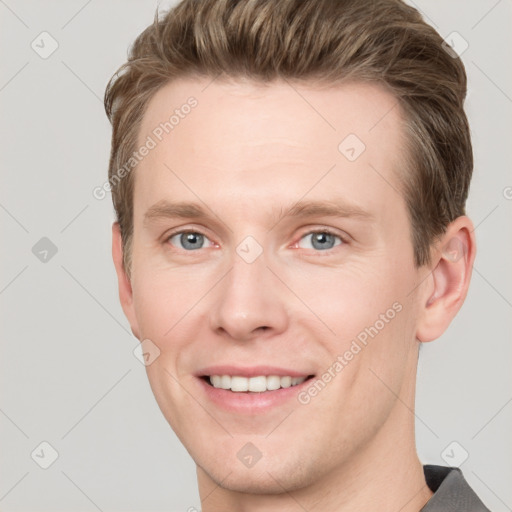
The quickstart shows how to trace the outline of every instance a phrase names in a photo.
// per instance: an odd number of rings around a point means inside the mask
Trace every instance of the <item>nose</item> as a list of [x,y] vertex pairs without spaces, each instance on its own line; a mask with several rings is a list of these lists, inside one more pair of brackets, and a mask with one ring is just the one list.
[[283,285],[268,267],[262,254],[255,262],[248,263],[241,258],[235,256],[232,268],[216,287],[210,311],[210,327],[218,334],[227,336],[236,341],[248,341],[265,333],[265,336],[276,335],[286,330],[289,320],[286,305],[285,291]]

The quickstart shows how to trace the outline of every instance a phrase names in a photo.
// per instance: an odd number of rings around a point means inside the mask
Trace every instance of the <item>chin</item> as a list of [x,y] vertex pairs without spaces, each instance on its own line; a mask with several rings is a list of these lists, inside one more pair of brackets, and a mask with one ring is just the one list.
[[322,476],[321,465],[315,464],[311,455],[309,459],[307,453],[299,458],[295,450],[288,450],[287,455],[283,453],[268,457],[264,456],[255,463],[253,467],[248,468],[244,466],[236,456],[232,458],[225,453],[224,457],[217,455],[215,459],[204,460],[196,460],[198,471],[202,471],[215,484],[225,489],[242,493],[278,495],[306,487]]
[[303,487],[305,483],[301,481],[300,475],[286,473],[280,468],[267,469],[233,470],[229,474],[229,469],[226,468],[227,473],[223,475],[216,471],[210,472],[203,469],[216,484],[225,489],[237,492],[250,494],[279,495]]

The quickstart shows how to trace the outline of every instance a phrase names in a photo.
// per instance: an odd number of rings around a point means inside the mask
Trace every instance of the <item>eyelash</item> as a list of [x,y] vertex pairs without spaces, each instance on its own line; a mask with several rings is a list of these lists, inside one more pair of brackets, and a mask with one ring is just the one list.
[[[316,253],[321,254],[323,253],[327,255],[331,254],[335,249],[337,247],[345,245],[349,242],[347,239],[339,234],[328,228],[321,228],[308,231],[301,235],[297,242],[293,243],[294,247],[304,238],[309,235],[313,235],[318,233],[323,234],[327,234],[338,238],[341,242],[340,244],[336,245],[332,248],[323,251],[311,249]],[[164,244],[170,244],[170,239],[177,235],[188,233],[196,234],[204,236],[208,240],[210,240],[208,236],[200,231],[187,229],[179,230],[171,233],[165,237]],[[178,250],[191,253],[197,252],[195,251],[187,251],[183,249]]]

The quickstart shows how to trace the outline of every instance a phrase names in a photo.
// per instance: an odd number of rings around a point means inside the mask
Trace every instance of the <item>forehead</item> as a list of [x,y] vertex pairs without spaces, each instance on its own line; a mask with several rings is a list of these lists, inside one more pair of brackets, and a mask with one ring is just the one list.
[[193,200],[203,196],[225,201],[243,197],[247,209],[253,196],[256,203],[264,195],[269,200],[297,200],[311,189],[311,193],[322,197],[331,190],[337,195],[344,192],[356,203],[372,202],[381,207],[391,198],[396,201],[398,188],[396,172],[402,165],[404,147],[401,111],[396,98],[380,85],[352,83],[328,87],[298,85],[285,81],[263,84],[247,81],[222,81],[190,78],[177,80],[160,89],[149,103],[139,132],[139,146],[151,139],[155,145],[139,164],[135,173],[136,200],[146,207],[159,200],[177,196]]
[[[286,81],[276,81],[265,84],[252,81],[235,80],[225,81],[210,78],[192,79],[181,78],[168,84],[159,90],[149,102],[143,120],[139,136],[139,142],[148,134],[152,133],[172,118],[170,132],[161,135],[173,134],[173,138],[189,135],[191,129],[203,145],[206,139],[213,143],[220,142],[223,147],[229,138],[253,147],[259,143],[255,136],[275,137],[299,142],[301,148],[308,148],[313,142],[318,149],[319,138],[311,137],[312,133],[317,130],[323,134],[324,147],[330,147],[348,133],[355,133],[365,142],[371,143],[383,133],[399,131],[401,116],[397,99],[382,85],[358,82],[346,83],[335,86],[301,85]],[[186,105],[193,97],[197,105],[191,109]],[[194,123],[193,119],[200,116],[201,123]],[[167,142],[172,145],[172,140],[169,136]],[[183,122],[188,116],[192,121]]]

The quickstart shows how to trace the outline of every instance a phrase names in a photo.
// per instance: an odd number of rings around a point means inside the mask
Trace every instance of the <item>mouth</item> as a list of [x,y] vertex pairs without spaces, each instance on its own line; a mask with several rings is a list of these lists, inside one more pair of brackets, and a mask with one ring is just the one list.
[[313,378],[315,375],[299,376],[260,375],[250,377],[246,377],[238,375],[227,375],[203,375],[199,377],[206,382],[211,387],[235,393],[255,394],[276,391],[297,386]]

